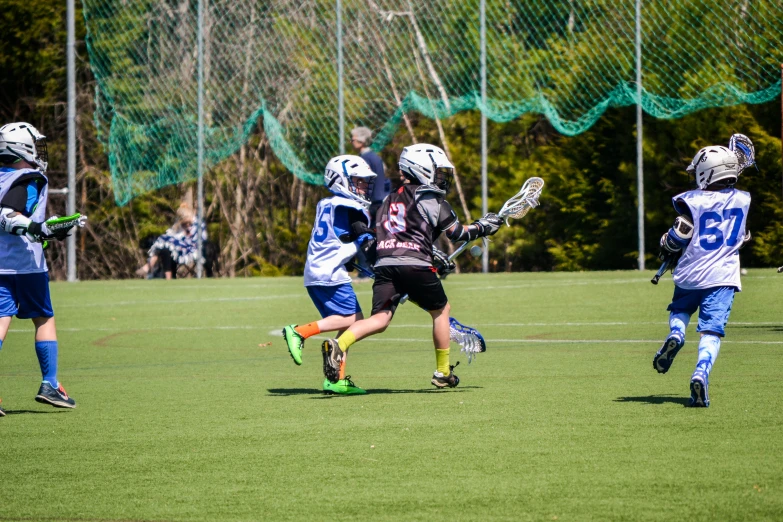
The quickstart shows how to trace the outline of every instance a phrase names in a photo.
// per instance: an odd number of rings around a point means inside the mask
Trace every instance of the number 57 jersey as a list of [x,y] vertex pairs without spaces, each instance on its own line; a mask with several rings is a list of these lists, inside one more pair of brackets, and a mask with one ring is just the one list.
[[696,190],[688,191],[673,198],[675,209],[682,210],[683,203],[690,209],[694,225],[693,236],[679,261],[673,274],[673,280],[676,285],[685,289],[699,289],[723,286],[733,286],[741,291],[739,250],[742,245],[746,230],[747,217],[751,199],[750,194],[733,188],[718,191]]

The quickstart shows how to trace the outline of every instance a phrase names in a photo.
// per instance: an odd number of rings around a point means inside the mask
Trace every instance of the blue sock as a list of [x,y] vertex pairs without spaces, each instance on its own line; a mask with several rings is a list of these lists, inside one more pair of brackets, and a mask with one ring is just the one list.
[[4,341],[0,340],[0,349],[2,349],[3,342]]
[[38,358],[43,380],[51,384],[54,388],[58,388],[57,374],[58,352],[58,345],[57,341],[36,341],[35,345],[36,353]]
[[721,341],[719,337],[711,334],[702,336],[699,344],[698,359],[696,367],[697,370],[702,369],[709,375],[713,365],[719,353]]
[[670,313],[669,323],[670,327],[671,333],[678,332],[682,334],[684,339],[686,329],[690,320],[690,315],[683,313]]

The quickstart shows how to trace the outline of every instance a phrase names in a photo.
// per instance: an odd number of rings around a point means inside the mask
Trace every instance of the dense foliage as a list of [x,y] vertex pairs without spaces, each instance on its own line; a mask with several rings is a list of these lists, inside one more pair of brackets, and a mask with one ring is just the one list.
[[[630,269],[636,267],[636,162],[634,108],[610,109],[589,131],[574,137],[560,136],[544,118],[527,115],[506,123],[489,123],[489,165],[490,209],[496,209],[531,175],[541,176],[547,181],[541,207],[513,227],[502,229],[491,245],[491,270],[575,270]],[[745,265],[768,266],[783,262],[783,229],[780,101],[760,105],[710,109],[676,120],[644,119],[644,154],[647,261],[653,263],[660,234],[668,228],[674,215],[669,198],[692,185],[683,169],[700,146],[726,142],[733,131],[748,134],[755,143],[760,171],[746,170],[738,186],[753,193],[750,222],[755,241],[742,253]],[[233,156],[209,172],[206,178],[206,211],[210,234],[221,246],[220,274],[296,274],[302,271],[316,201],[327,193],[323,188],[306,185],[288,173],[272,153],[261,121],[247,143]],[[96,139],[94,84],[86,58],[83,19],[77,15],[78,87],[78,210],[90,216],[90,224],[78,241],[80,279],[130,277],[144,258],[138,243],[144,236],[163,232],[171,223],[180,200],[192,198],[193,182],[139,197],[123,208],[115,205],[105,152]],[[28,120],[49,137],[51,185],[58,188],[66,184],[65,6],[61,4],[39,0],[7,0],[0,16],[0,64],[7,73],[0,78],[0,120]],[[479,115],[468,111],[442,121],[442,135],[436,122],[413,113],[382,154],[391,173],[400,149],[414,140],[445,144],[457,165],[467,207],[463,207],[454,193],[450,198],[465,220],[465,208],[474,219],[480,212]],[[64,275],[64,248],[61,243],[50,250],[50,263],[56,278]],[[50,214],[64,212],[64,196],[50,196]],[[478,270],[478,260],[461,257],[462,269]]]

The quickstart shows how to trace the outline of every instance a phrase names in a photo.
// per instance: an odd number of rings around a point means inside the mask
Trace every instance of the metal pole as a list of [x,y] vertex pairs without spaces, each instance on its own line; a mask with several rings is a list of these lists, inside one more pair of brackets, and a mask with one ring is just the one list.
[[638,210],[637,222],[638,234],[638,248],[639,252],[638,263],[639,270],[645,270],[645,264],[644,197],[643,174],[643,144],[642,135],[643,131],[642,106],[642,73],[641,32],[641,0],[636,0],[636,74],[637,112],[636,116],[637,140],[637,176]]
[[343,44],[342,21],[342,0],[336,0],[336,8],[337,22],[336,26],[337,48],[338,95],[338,115],[339,119],[338,128],[339,135],[338,139],[339,147],[339,154],[345,154],[345,125],[344,102],[344,83],[343,60]]
[[203,178],[204,156],[204,37],[203,33],[204,23],[204,0],[198,0],[198,23],[197,36],[198,58],[198,93],[197,97],[198,113],[197,152],[197,173],[198,177],[197,200],[197,249],[199,256],[196,266],[196,274],[199,279],[202,277],[203,266],[201,258],[203,254],[202,234],[203,212]]
[[[487,119],[486,115],[487,105],[487,67],[486,61],[487,57],[486,50],[486,0],[480,0],[480,52],[481,108],[481,179],[482,201],[482,212],[485,216],[488,211],[488,197],[487,162],[488,158],[487,131]],[[487,274],[489,265],[489,259],[488,248],[485,248],[482,255],[482,272]]]
[[[76,211],[76,128],[75,124],[76,118],[75,66],[75,0],[67,0],[67,47],[66,51],[67,57],[67,168],[68,172],[66,214],[73,215]],[[67,280],[74,283],[77,279],[76,260],[76,227],[67,240]]]

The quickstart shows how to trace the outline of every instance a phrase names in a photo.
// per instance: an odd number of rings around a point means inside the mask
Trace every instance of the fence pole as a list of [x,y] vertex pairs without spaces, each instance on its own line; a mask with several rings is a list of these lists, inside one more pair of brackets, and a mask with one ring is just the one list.
[[199,279],[202,277],[203,263],[201,258],[203,254],[202,228],[203,220],[203,179],[204,157],[204,37],[203,33],[204,27],[204,0],[198,0],[198,27],[197,31],[198,63],[198,93],[197,97],[198,113],[197,152],[197,174],[198,178],[197,199],[197,250],[199,257],[196,264],[196,274]]
[[638,203],[637,228],[638,228],[638,248],[639,252],[638,263],[639,270],[645,270],[645,264],[644,196],[643,175],[643,142],[642,138],[643,128],[642,99],[642,73],[641,32],[641,0],[636,0],[636,82],[637,104],[636,118],[637,138],[637,181]]
[[[481,68],[480,72],[481,82],[481,178],[482,204],[482,214],[485,215],[488,211],[488,158],[487,129],[487,118],[486,114],[487,106],[487,66],[486,62],[487,58],[486,47],[486,0],[480,0],[480,55]],[[482,272],[487,274],[489,265],[489,255],[488,248],[485,248],[482,255]]]
[[[67,47],[66,51],[67,57],[67,168],[68,172],[66,214],[73,215],[76,211],[76,128],[75,124],[76,114],[75,69],[75,0],[67,0]],[[76,258],[76,236],[78,228],[73,231],[67,238],[67,281],[72,282],[77,281]]]
[[343,59],[343,42],[342,19],[342,4],[341,0],[336,0],[336,5],[337,25],[336,29],[337,45],[337,61],[338,83],[338,113],[339,117],[338,130],[339,134],[338,141],[340,154],[345,154],[345,125],[344,102],[344,82]]

